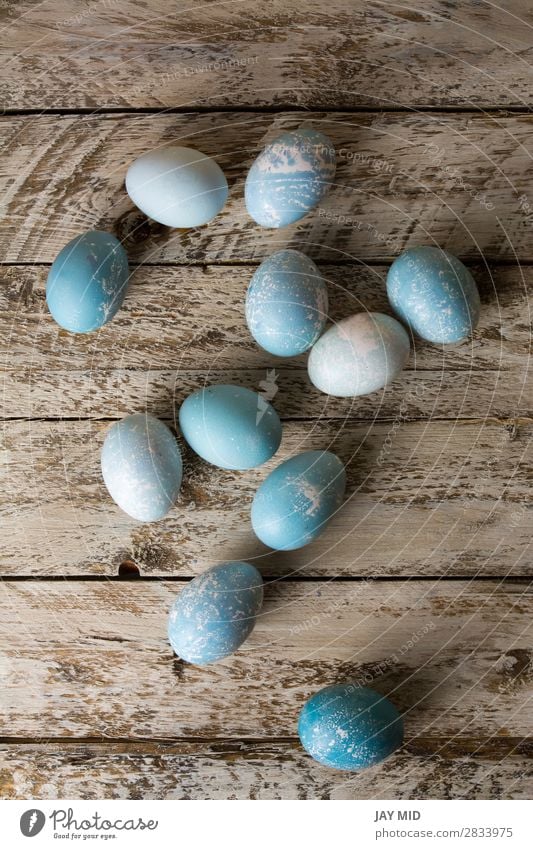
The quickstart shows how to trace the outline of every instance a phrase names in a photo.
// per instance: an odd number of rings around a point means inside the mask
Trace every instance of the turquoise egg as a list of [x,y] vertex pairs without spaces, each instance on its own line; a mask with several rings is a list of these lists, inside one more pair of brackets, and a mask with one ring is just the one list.
[[271,228],[284,227],[301,219],[319,204],[329,190],[334,180],[336,168],[336,155],[333,143],[327,136],[313,129],[300,129],[283,133],[264,149],[254,162],[248,174],[245,185],[245,200],[248,213],[261,226]]
[[410,339],[404,327],[395,319],[385,314],[360,312],[339,322],[327,330],[314,345],[308,358],[308,371],[311,382],[321,391],[330,395],[340,397],[361,396],[381,389],[397,378],[407,363],[410,351]]
[[244,387],[232,385],[214,385],[195,392],[184,401],[179,412],[179,423],[184,438],[198,455],[214,465],[225,469],[244,470],[261,465],[272,457],[280,445],[282,433],[282,425],[274,408],[259,394]]
[[408,250],[394,261],[387,275],[387,290],[390,303],[397,314],[409,325],[413,332],[428,341],[437,344],[459,343],[469,336],[478,324],[480,313],[480,299],[476,284],[469,270],[453,255],[437,247],[431,246],[421,246]]
[[46,288],[47,305],[54,320],[63,328],[73,333],[86,333],[99,328],[112,319],[122,304],[128,287],[129,272],[127,255],[121,244],[112,234],[101,231],[90,231],[71,240],[58,254],[49,271]]
[[357,771],[378,763],[386,758],[403,744],[403,720],[396,708],[389,700],[370,688],[349,684],[339,684],[321,689],[305,703],[299,718],[298,733],[305,750],[319,763],[335,769]]
[[312,260],[298,250],[282,250],[271,256],[260,265],[252,278],[246,297],[246,320],[252,336],[259,345],[268,352],[281,357],[295,356],[308,350],[322,333],[327,319],[328,303],[327,287],[323,277]]
[[185,147],[176,147],[163,148],[146,153],[133,162],[126,175],[126,189],[131,199],[139,209],[152,219],[173,228],[190,228],[206,224],[220,212],[226,203],[228,192],[227,181],[220,167],[213,159],[198,151]]
[[168,637],[174,651],[184,661],[199,665],[211,663],[229,655],[236,651],[252,632],[263,601],[263,582],[260,574],[254,566],[245,562],[229,562],[211,568],[188,583],[175,601],[170,612],[168,624]]
[[148,413],[137,413],[126,417],[113,425],[106,434],[101,455],[101,467],[105,484],[112,498],[125,513],[142,522],[158,521],[173,507],[180,489],[182,478],[182,462],[180,450],[173,434],[165,424]]
[[277,550],[293,550],[304,546],[316,539],[323,531],[332,517],[342,504],[346,485],[346,476],[343,464],[335,454],[327,451],[307,451],[291,458],[274,469],[258,488],[252,503],[251,519],[254,533],[266,545]]

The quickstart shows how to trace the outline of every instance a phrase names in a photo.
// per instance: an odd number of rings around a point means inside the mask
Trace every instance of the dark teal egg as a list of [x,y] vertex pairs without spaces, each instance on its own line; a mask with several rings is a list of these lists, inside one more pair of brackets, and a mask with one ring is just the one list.
[[46,289],[46,300],[52,317],[63,328],[74,333],[86,333],[98,329],[112,319],[122,304],[128,287],[129,272],[127,255],[121,244],[112,234],[101,231],[90,231],[70,241],[59,253],[49,271]]
[[395,706],[385,697],[368,687],[360,687],[355,684],[339,684],[322,689],[308,700],[301,711],[298,726],[298,733],[303,746],[314,759],[323,765],[341,770],[360,770],[378,763],[386,758],[403,744],[403,720]]

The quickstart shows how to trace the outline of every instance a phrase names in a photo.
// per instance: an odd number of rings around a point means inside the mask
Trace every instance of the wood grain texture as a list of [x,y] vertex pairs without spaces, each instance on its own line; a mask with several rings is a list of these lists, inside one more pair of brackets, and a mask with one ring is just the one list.
[[531,6],[523,0],[510,0],[504,8],[489,4],[452,4],[439,0],[413,3],[365,2],[358,0],[333,0],[325,6],[320,0],[307,0],[304,6],[294,0],[271,0],[266,4],[255,0],[233,3],[176,2],[170,6],[162,0],[109,2],[55,0],[36,5],[27,0],[2,5],[3,49],[2,101],[10,108],[104,107],[117,106],[150,107],[281,105],[297,105],[307,107],[372,105],[385,107],[438,105],[485,106],[531,105],[530,44],[527,33],[533,22]]
[[[434,242],[459,255],[475,259],[533,260],[531,233],[533,160],[530,154],[533,137],[533,115],[502,115],[291,113],[279,115],[240,113],[2,117],[0,124],[2,219],[0,223],[0,254],[5,262],[51,262],[64,243],[87,228],[112,229],[123,239],[132,260],[140,262],[202,263],[256,261],[285,246],[301,248],[317,259],[363,261],[395,256],[408,246]],[[260,149],[282,131],[303,125],[317,127],[332,137],[339,159],[335,185],[318,210],[298,223],[280,231],[259,228],[248,216],[243,202],[243,183],[247,170]],[[193,146],[216,158],[230,181],[230,199],[221,214],[205,227],[187,231],[173,230],[150,223],[132,206],[123,186],[128,165],[146,150],[177,143]]]
[[529,582],[404,582],[303,583],[277,581],[266,586],[265,605],[247,645],[231,657],[205,668],[187,665],[174,658],[166,639],[167,611],[180,589],[176,583],[4,582],[1,587],[2,613],[0,619],[2,679],[2,706],[0,736],[15,740],[87,737],[104,741],[131,739],[295,737],[298,712],[307,698],[322,686],[343,680],[374,687],[392,698],[405,717],[407,743],[430,737],[487,741],[492,738],[523,739],[531,732],[531,650],[533,599]]
[[[405,418],[421,417],[524,416],[533,414],[530,370],[525,368],[531,352],[531,314],[533,267],[471,266],[484,299],[481,320],[472,342],[456,347],[435,347],[416,338],[407,371],[387,390],[357,399],[331,399],[314,389],[307,377],[305,356],[283,360],[263,352],[251,337],[244,318],[244,296],[255,266],[155,267],[147,266],[134,269],[127,301],[112,322],[94,335],[70,334],[57,327],[45,304],[46,267],[4,266],[0,268],[0,355],[3,368],[0,407],[4,417],[68,417],[109,418],[121,416],[145,404],[156,414],[167,418],[186,395],[207,383],[237,382],[259,391],[274,368],[274,404],[283,417],[321,417],[394,418],[401,407]],[[362,309],[390,312],[385,290],[386,266],[322,265],[330,296],[330,317],[333,322]]]
[[44,745],[0,746],[0,794],[1,798],[134,799],[421,799],[531,799],[533,784],[530,743],[495,738],[487,744],[468,745],[466,740],[447,741],[431,738],[416,741],[380,765],[357,774],[338,773],[314,762],[301,750],[297,742],[252,742],[235,740],[207,743],[182,742],[165,744],[132,742],[123,744],[51,743]]
[[[124,514],[112,501],[104,486],[100,469],[100,448],[109,423],[76,421],[56,422],[4,422],[2,441],[3,485],[0,491],[2,526],[1,570],[4,575],[116,575],[121,562],[132,559],[144,575],[190,576],[223,559],[254,560],[267,574],[334,575],[531,575],[531,520],[530,477],[533,424],[531,420],[450,422],[407,422],[399,418],[392,423],[307,421],[286,423],[281,450],[264,467],[241,473],[216,469],[186,450],[184,481],[178,503],[161,522],[142,525]],[[258,485],[278,463],[301,450],[327,449],[337,452],[349,471],[346,503],[317,542],[293,552],[271,552],[256,539],[250,525],[250,505]]]

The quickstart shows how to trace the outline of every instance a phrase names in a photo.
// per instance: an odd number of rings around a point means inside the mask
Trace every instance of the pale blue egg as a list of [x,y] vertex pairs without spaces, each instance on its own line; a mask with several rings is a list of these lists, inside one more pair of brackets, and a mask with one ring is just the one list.
[[308,361],[308,371],[311,382],[321,391],[330,395],[340,397],[361,396],[381,389],[397,378],[407,363],[410,351],[410,339],[404,327],[395,319],[385,314],[361,312],[338,322],[324,333],[312,348]]
[[71,240],[58,254],[49,271],[46,288],[47,305],[54,320],[63,328],[73,333],[86,333],[99,328],[112,319],[122,304],[128,287],[129,272],[127,255],[121,244],[112,234],[101,231],[90,231]]
[[329,190],[334,180],[336,168],[336,155],[334,145],[327,136],[314,129],[300,129],[283,133],[264,149],[254,162],[248,174],[245,185],[245,200],[248,213],[259,225],[270,228],[280,228],[300,220],[319,204]]
[[265,545],[277,550],[293,550],[304,546],[316,539],[324,530],[332,517],[342,504],[346,485],[345,469],[339,458],[331,452],[314,450],[299,454],[284,462],[274,469],[258,488],[252,503],[251,518],[253,529],[256,535]]
[[213,159],[198,151],[184,147],[167,147],[149,152],[140,157],[129,167],[126,178],[126,189],[134,204],[151,219],[173,228],[191,228],[205,224],[215,217],[225,205],[228,194],[228,183],[220,167]]
[[448,344],[457,343],[470,336],[478,323],[480,315],[480,299],[476,284],[469,270],[453,255],[435,246],[421,246],[408,250],[394,261],[387,275],[387,290],[390,303],[398,315],[411,327],[412,331],[427,341],[437,344]]
[[246,297],[246,320],[252,336],[259,345],[268,352],[281,357],[295,356],[308,350],[322,333],[327,319],[328,298],[325,280],[312,260],[298,250],[282,250],[271,256],[260,265],[251,280]]
[[168,624],[168,637],[174,651],[184,661],[199,665],[211,663],[229,655],[236,651],[252,632],[263,601],[263,582],[260,574],[254,566],[245,562],[229,562],[211,568],[188,583],[175,601],[170,612]]
[[335,769],[357,771],[378,763],[386,758],[403,744],[403,720],[395,706],[385,697],[370,688],[347,683],[330,686],[319,691],[306,702],[299,717],[298,733],[305,750],[319,763]]
[[137,413],[126,417],[112,426],[106,434],[101,455],[101,467],[105,484],[111,496],[121,509],[134,518],[144,523],[160,520],[173,506],[180,490],[182,478],[182,462],[180,450],[173,434],[165,424],[148,413]]
[[242,470],[259,466],[271,458],[280,445],[282,432],[281,422],[274,408],[259,394],[244,387],[232,385],[214,385],[195,392],[184,401],[179,412],[179,423],[184,438],[199,456],[216,466],[227,469]]

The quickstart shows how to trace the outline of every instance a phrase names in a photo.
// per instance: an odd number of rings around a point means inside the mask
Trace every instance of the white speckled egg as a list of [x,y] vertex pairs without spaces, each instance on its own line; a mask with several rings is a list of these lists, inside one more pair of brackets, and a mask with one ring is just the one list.
[[252,632],[263,601],[263,582],[260,574],[254,566],[245,562],[228,562],[211,568],[187,584],[178,597],[170,612],[168,624],[168,636],[173,649],[182,660],[198,665],[204,665],[221,659],[236,651]]
[[104,440],[101,457],[101,465],[104,482],[113,500],[129,515],[142,522],[149,522],[161,519],[173,506],[180,490],[182,478],[182,458],[177,442],[169,428],[162,422],[148,413],[139,413],[128,416],[111,427]]
[[283,133],[264,149],[252,165],[247,177],[245,187],[245,201],[250,216],[263,227],[274,228],[284,227],[299,220],[316,207],[328,192],[334,180],[336,168],[336,155],[333,143],[328,137],[316,130],[303,128],[295,131]]
[[260,265],[250,283],[246,298],[246,320],[252,336],[261,347],[276,356],[285,357],[295,356],[308,350],[322,333],[327,319],[328,299],[326,283],[313,261],[298,250],[282,250],[271,256]]
[[173,228],[191,228],[205,224],[217,215],[226,203],[228,192],[227,181],[221,169],[213,159],[198,151],[184,147],[167,147],[146,153],[133,162],[127,172],[126,187],[128,194],[139,209],[155,221]]
[[360,396],[379,390],[397,378],[407,362],[410,350],[409,336],[403,326],[395,319],[385,314],[361,312],[345,319],[327,330],[313,347],[308,360],[308,371],[311,382],[321,391],[337,397]]

